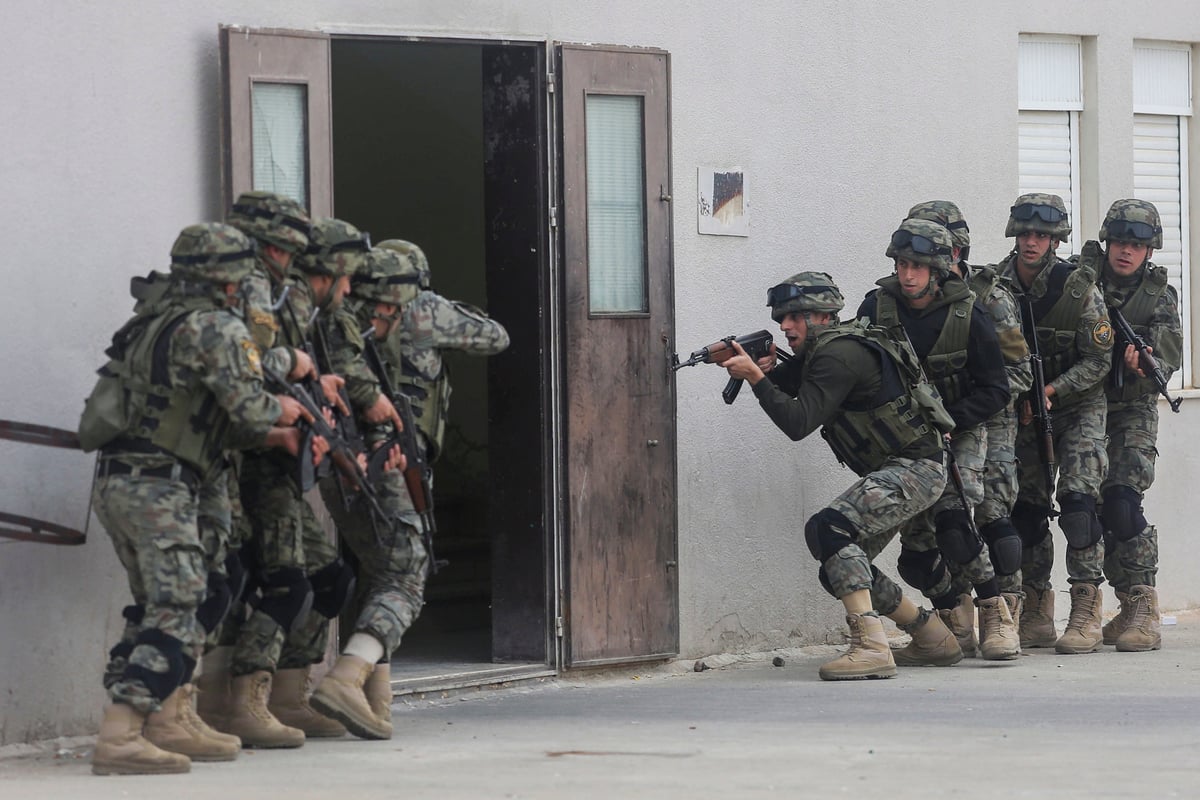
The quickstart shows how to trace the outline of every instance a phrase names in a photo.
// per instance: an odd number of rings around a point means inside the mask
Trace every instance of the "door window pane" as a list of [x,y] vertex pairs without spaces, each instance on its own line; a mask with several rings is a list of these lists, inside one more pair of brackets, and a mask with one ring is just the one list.
[[307,87],[302,84],[255,82],[252,87],[253,151],[253,186],[255,190],[275,192],[295,199],[304,207],[308,207],[307,188],[307,153],[306,130]]
[[645,190],[644,172],[643,103],[641,96],[587,95],[585,106],[589,310],[593,313],[644,313],[648,311],[646,291]]

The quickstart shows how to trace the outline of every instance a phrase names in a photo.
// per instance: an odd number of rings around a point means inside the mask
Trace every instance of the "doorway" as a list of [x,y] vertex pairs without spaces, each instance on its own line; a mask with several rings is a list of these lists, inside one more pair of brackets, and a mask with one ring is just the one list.
[[333,37],[330,44],[335,214],[370,232],[374,242],[400,237],[420,245],[430,262],[432,289],[445,297],[478,306],[506,326],[512,343],[503,354],[485,359],[448,351],[446,361],[453,389],[443,453],[434,466],[435,555],[448,563],[428,578],[425,607],[393,657],[393,686],[466,685],[510,672],[512,667],[553,668],[552,570],[545,498],[553,493],[547,481],[548,420],[544,353],[547,239],[545,181],[544,49],[538,45]]

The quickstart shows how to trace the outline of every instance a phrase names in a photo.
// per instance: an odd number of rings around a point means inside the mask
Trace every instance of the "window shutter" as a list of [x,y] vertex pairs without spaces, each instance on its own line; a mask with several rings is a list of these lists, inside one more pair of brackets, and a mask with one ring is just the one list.
[[1075,212],[1078,202],[1074,176],[1078,174],[1077,124],[1074,111],[1024,111],[1019,112],[1018,145],[1019,194],[1042,192],[1058,195],[1062,198],[1072,221],[1072,236],[1057,250],[1061,258],[1078,251],[1077,216]]

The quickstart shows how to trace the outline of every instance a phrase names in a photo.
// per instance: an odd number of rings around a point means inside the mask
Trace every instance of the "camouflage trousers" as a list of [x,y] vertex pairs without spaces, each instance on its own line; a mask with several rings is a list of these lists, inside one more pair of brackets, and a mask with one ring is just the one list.
[[421,611],[429,558],[419,530],[420,523],[400,471],[390,470],[376,486],[379,503],[389,520],[373,523],[370,507],[361,497],[353,499],[348,509],[341,501],[335,477],[321,481],[321,494],[336,524],[341,540],[355,554],[358,564],[358,612],[352,633],[367,633],[384,645],[386,660],[399,646],[401,639]]
[[[107,475],[103,463],[92,493],[93,508],[111,538],[118,558],[126,571],[134,603],[123,611],[126,622],[119,643],[111,650],[103,681],[112,700],[127,703],[145,714],[160,709],[162,700],[190,679],[205,635],[196,615],[207,589],[207,571],[197,523],[197,496],[183,480],[126,474]],[[132,456],[127,462],[146,468],[168,466],[173,462],[159,458],[156,463]]]
[[[1059,502],[1068,494],[1079,493],[1098,500],[1108,466],[1106,435],[1107,404],[1103,394],[1098,392],[1065,409],[1052,411],[1056,465],[1052,475],[1056,482],[1056,496]],[[1043,468],[1038,452],[1038,426],[1035,421],[1019,428],[1016,442],[1019,488],[1017,502],[1048,509],[1050,504]],[[1022,572],[1024,583],[1043,591],[1051,588],[1050,580],[1053,564],[1053,535],[1048,535],[1031,546],[1026,541],[1023,553]],[[1098,543],[1082,549],[1067,547],[1065,560],[1070,583],[1103,581],[1103,545]]]
[[821,569],[830,592],[839,599],[854,591],[870,589],[873,607],[883,615],[893,613],[902,599],[902,591],[896,583],[871,564],[895,535],[899,527],[932,505],[941,495],[946,483],[946,468],[939,460],[892,457],[878,470],[861,478],[829,504],[829,508],[840,513],[854,530],[844,531],[854,542],[824,560]]
[[[1156,396],[1151,395],[1133,403],[1109,406],[1107,421],[1109,468],[1101,489],[1102,497],[1109,488],[1123,486],[1132,489],[1141,499],[1154,481],[1159,416]],[[1104,574],[1115,590],[1126,592],[1134,585],[1156,586],[1158,555],[1157,531],[1153,525],[1148,525],[1132,539],[1122,541],[1106,529],[1104,536]]]
[[[950,443],[961,476],[966,503],[965,509],[968,515],[982,502],[985,494],[984,482],[987,448],[986,429],[982,425],[955,432]],[[936,516],[943,511],[964,509],[964,503],[952,479],[948,479],[941,495],[930,508],[920,513],[900,530],[901,548],[917,552],[939,551],[936,533]],[[971,590],[973,586],[983,583],[995,577],[987,548],[983,547],[975,556],[965,563],[954,562],[943,553],[941,557],[948,569],[936,583],[922,590],[925,597],[946,599]]]
[[[286,590],[268,588],[264,585],[271,575],[281,570],[301,570],[308,576],[336,561],[337,554],[291,475],[291,461],[276,456],[255,454],[244,457],[239,483],[243,512],[252,534],[242,548],[249,548],[263,594],[282,595]],[[307,665],[322,660],[328,635],[329,619],[311,610],[296,620],[288,631],[260,608],[252,608],[244,620],[231,617],[227,622],[230,630],[222,633],[222,639],[235,638],[231,672],[236,676],[262,670],[274,672],[276,668]]]
[[[997,520],[1009,517],[1018,494],[1018,472],[1015,449],[1018,425],[1015,410],[1010,406],[985,422],[987,449],[984,473],[984,498],[975,511],[976,524],[981,528]],[[1022,575],[1019,569],[1011,575],[996,575],[1001,592],[1021,594]]]

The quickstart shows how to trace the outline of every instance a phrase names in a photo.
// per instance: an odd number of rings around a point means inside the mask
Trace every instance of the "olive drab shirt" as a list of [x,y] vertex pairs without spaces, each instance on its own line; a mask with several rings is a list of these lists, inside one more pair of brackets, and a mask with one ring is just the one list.
[[[1047,383],[1055,388],[1054,407],[1061,408],[1071,406],[1086,397],[1102,392],[1104,380],[1110,369],[1114,335],[1102,294],[1094,282],[1094,274],[1074,275],[1076,267],[1058,258],[1050,251],[1044,261],[1044,266],[1027,288],[1022,285],[1016,273],[1017,256],[1015,252],[997,266],[996,270],[1012,290],[1020,308],[1023,295],[1028,295],[1034,306],[1051,309],[1041,313],[1036,321],[1039,329],[1039,344],[1046,371]],[[1053,315],[1076,320],[1070,329],[1049,328],[1042,324]],[[1066,366],[1056,374],[1052,367],[1056,354]]]
[[968,285],[980,305],[987,310],[995,328],[1005,366],[1011,398],[1015,400],[1019,395],[1029,390],[1032,384],[1032,373],[1030,363],[1030,353],[1021,328],[1020,311],[1010,288],[991,267],[976,267],[962,262]]
[[[1153,354],[1168,379],[1181,366],[1183,337],[1176,290],[1168,283],[1166,269],[1149,262],[1129,277],[1118,276],[1105,265],[1100,282],[1106,304],[1111,308],[1119,310],[1134,330],[1153,350]],[[1140,377],[1117,360],[1123,357],[1127,343],[1118,332],[1113,360],[1113,370],[1123,370],[1123,386],[1119,389],[1112,378],[1105,384],[1110,406],[1133,402],[1157,394],[1157,388],[1151,376]]]

